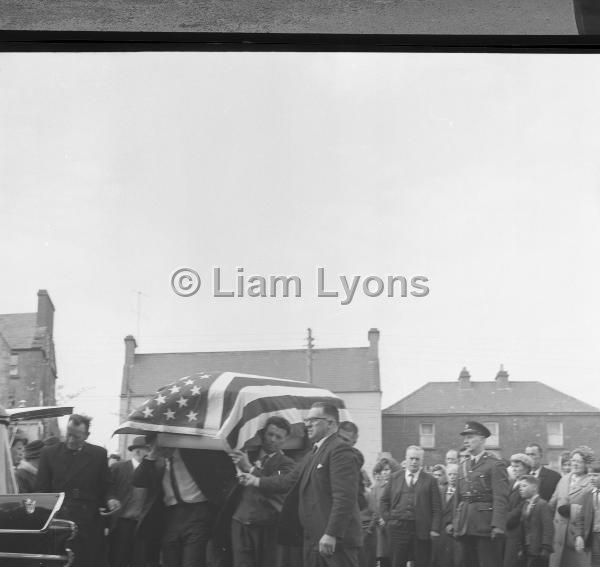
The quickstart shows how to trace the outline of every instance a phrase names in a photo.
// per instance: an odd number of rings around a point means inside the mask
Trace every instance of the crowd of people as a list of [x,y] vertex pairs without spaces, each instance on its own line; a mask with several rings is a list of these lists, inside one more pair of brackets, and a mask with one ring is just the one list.
[[369,474],[364,469],[364,458],[355,446],[360,432],[353,422],[340,422],[337,407],[321,402],[312,405],[305,421],[309,450],[295,460],[282,451],[292,429],[284,417],[269,416],[262,431],[260,445],[252,451],[205,451],[159,446],[155,435],[137,436],[128,448],[129,459],[109,459],[105,449],[89,443],[90,418],[74,414],[69,419],[64,442],[56,438],[30,442],[15,436],[11,449],[20,492],[65,492],[65,498],[59,516],[76,522],[79,530],[72,546],[77,567],[600,567],[600,464],[589,447],[577,447],[561,459],[561,473],[545,466],[542,446],[532,443],[505,461],[484,448],[490,433],[481,423],[468,422],[461,432],[463,447],[447,451],[444,463],[426,464],[422,447],[408,446],[402,463],[384,453]]

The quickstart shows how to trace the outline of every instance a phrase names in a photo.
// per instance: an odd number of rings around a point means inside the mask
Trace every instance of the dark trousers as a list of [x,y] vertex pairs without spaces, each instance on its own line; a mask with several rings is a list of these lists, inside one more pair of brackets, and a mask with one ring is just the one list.
[[233,567],[282,567],[281,549],[277,542],[277,525],[251,525],[243,524],[232,518],[231,525],[231,538],[233,562]]
[[191,504],[181,503],[166,507],[165,528],[162,547],[163,567],[207,567],[207,544],[210,537],[214,517],[212,506],[207,502]]
[[440,536],[432,541],[432,567],[463,567],[463,562],[461,556],[461,549],[459,544],[453,536],[443,532]]
[[322,556],[318,550],[318,542],[313,542],[305,539],[303,547],[303,567],[359,567],[358,561],[359,547],[347,548],[337,545],[333,555],[329,557]]
[[363,545],[359,551],[359,567],[376,567],[377,562],[376,553],[376,533],[373,531],[363,529]]
[[393,520],[388,523],[388,529],[390,537],[391,551],[391,563],[392,567],[406,567],[407,561],[414,561],[414,567],[430,567],[431,559],[431,540],[421,540],[416,537],[415,525],[415,521],[395,521]]
[[99,512],[99,503],[91,501],[79,500],[67,502],[62,507],[56,517],[67,519],[77,523],[77,533],[70,546],[76,556],[71,567],[106,567],[106,558],[103,545],[103,526]]
[[525,567],[548,567],[549,563],[549,557],[533,556],[526,555],[525,563]]
[[110,567],[146,567],[147,564],[145,556],[145,541],[137,532],[137,521],[133,519],[118,518],[114,528],[109,535],[109,563]]
[[464,564],[464,567],[501,567],[503,558],[502,548],[504,543],[502,539],[493,540],[487,537],[471,536],[461,536],[459,540],[461,547]]

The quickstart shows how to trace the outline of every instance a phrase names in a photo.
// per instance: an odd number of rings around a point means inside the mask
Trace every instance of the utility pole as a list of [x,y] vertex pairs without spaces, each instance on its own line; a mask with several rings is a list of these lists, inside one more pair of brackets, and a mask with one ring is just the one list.
[[133,290],[133,293],[137,294],[136,303],[136,337],[138,341],[140,340],[141,324],[141,313],[142,315],[141,300],[142,296],[149,297],[144,293],[140,290]]
[[307,328],[307,333],[306,355],[307,373],[307,380],[311,385],[314,381],[313,369],[314,345],[314,341],[311,328]]

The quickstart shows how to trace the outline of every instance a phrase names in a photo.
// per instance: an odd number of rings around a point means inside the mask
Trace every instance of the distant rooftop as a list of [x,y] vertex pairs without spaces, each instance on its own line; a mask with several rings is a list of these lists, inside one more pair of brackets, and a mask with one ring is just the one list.
[[[213,372],[222,372],[229,371],[305,381],[307,380],[307,349],[290,349],[288,350],[258,350],[238,351],[134,354],[130,377],[131,395],[145,397],[171,381],[198,371]],[[378,331],[371,330],[369,336],[372,342],[370,346],[349,348],[314,348],[312,352],[313,360],[313,383],[317,386],[336,392],[367,392],[380,390],[379,366],[377,354]],[[377,337],[370,335],[373,331],[377,332]]]
[[600,413],[600,409],[561,392],[539,381],[509,381],[507,372],[501,367],[495,381],[471,381],[467,370],[463,368],[458,381],[450,382],[437,381],[428,383],[414,392],[383,410],[383,415],[407,415],[474,414],[557,413]]
[[44,341],[46,333],[46,327],[37,325],[37,313],[19,313],[17,314],[0,314],[0,333],[5,339],[12,349],[19,349],[42,348],[44,345]]

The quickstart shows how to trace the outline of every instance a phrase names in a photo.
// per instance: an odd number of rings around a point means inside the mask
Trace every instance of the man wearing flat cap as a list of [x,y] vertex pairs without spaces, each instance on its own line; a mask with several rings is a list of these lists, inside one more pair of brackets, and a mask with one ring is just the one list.
[[38,471],[39,460],[41,451],[44,446],[43,442],[39,440],[34,440],[26,445],[23,459],[15,470],[15,475],[19,488],[19,493],[31,493],[35,491],[36,480]]
[[485,426],[477,422],[467,422],[461,434],[470,457],[461,464],[456,491],[456,506],[453,519],[453,529],[462,549],[465,567],[501,567],[504,536],[505,532],[509,487],[507,471],[503,462],[492,454],[484,450],[485,440],[492,434]]
[[132,486],[133,472],[149,451],[145,436],[136,436],[128,448],[131,454],[131,459],[114,462],[110,468],[111,480],[118,499],[121,503],[121,509],[112,517],[109,539],[109,562],[111,567],[144,567],[152,562],[146,557],[148,554],[148,543],[138,529],[141,513],[146,497],[146,489]]

